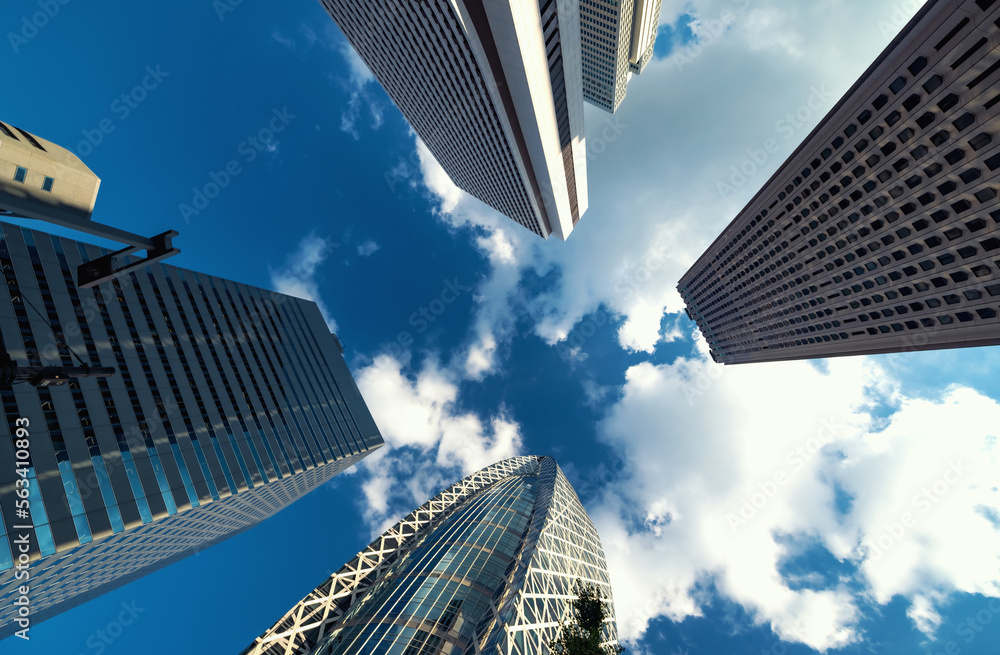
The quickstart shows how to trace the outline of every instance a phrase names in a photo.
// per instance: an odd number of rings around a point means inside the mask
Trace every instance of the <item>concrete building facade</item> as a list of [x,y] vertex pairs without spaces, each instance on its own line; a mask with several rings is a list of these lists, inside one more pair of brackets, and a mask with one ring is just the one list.
[[653,55],[662,0],[580,0],[583,58],[583,88],[585,101],[612,113],[616,111],[625,97],[630,73],[640,74]]
[[12,125],[0,121],[0,216],[11,214],[33,218],[64,217],[89,220],[93,212],[101,181],[76,155],[64,148]]
[[588,207],[584,132],[579,3],[569,0],[428,0],[417,2],[377,2],[370,0],[321,0],[324,7],[450,178],[459,187],[540,236],[566,238]]
[[415,655],[422,652],[443,655],[531,655],[548,652],[548,644],[558,636],[560,620],[569,620],[578,583],[595,585],[610,611],[602,632],[602,646],[617,645],[617,632],[609,578],[599,536],[567,479],[551,457],[518,457],[496,463],[456,483],[401,520],[320,585],[244,651],[244,655],[298,653],[316,655],[375,653],[386,655]]
[[[384,442],[315,303],[162,264],[135,270],[96,289],[78,289],[71,274],[79,264],[107,254],[107,250],[8,224],[0,224],[0,266],[6,282],[0,296],[0,345],[16,362],[31,366],[71,366],[79,357],[91,365],[115,367],[117,374],[110,378],[82,378],[61,386],[14,385],[0,388],[5,416],[0,447],[0,537],[0,639],[16,631],[18,587],[28,583],[32,625],[205,548],[260,522],[366,456]],[[25,569],[31,577],[27,583],[16,576]]]
[[742,363],[1000,344],[1000,74],[1000,3],[995,0],[930,0],[690,269],[677,285],[691,318],[698,323],[717,362]]

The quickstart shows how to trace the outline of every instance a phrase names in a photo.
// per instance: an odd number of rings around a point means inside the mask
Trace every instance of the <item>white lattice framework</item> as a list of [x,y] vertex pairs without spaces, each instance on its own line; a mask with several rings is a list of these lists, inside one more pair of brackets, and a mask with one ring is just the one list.
[[577,596],[578,584],[593,585],[606,601],[607,616],[602,632],[602,646],[611,647],[618,644],[612,593],[603,550],[597,531],[572,487],[552,457],[543,457],[539,473],[539,491],[531,521],[520,552],[508,569],[506,584],[499,589],[486,614],[477,627],[475,638],[462,655],[537,655],[550,652],[549,645],[559,635],[560,623],[571,619],[571,603]]
[[536,475],[539,470],[541,457],[514,457],[487,467],[454,484],[414,511],[380,536],[348,563],[317,587],[244,651],[241,655],[307,655],[328,634],[333,630],[345,612],[368,591],[406,550],[465,501],[498,481],[517,475]]

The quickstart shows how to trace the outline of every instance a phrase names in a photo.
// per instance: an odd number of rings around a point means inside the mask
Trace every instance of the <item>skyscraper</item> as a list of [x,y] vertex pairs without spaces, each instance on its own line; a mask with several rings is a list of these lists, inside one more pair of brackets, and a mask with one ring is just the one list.
[[258,655],[295,652],[316,655],[343,655],[353,653],[470,655],[479,654],[531,655],[548,652],[548,643],[557,637],[559,619],[569,619],[577,583],[593,584],[609,602],[609,617],[602,632],[604,645],[617,644],[610,584],[599,536],[567,479],[551,457],[517,457],[489,466],[448,488],[393,526],[314,590],[243,652]]
[[457,186],[546,239],[551,233],[565,240],[587,208],[586,155],[583,127],[583,101],[580,38],[580,4],[575,0],[427,0],[416,2],[386,2],[370,0],[322,0],[323,5],[413,128]]
[[105,254],[106,250],[8,224],[0,224],[0,263],[6,284],[0,295],[0,347],[22,366],[71,365],[77,357],[92,365],[116,367],[116,377],[78,380],[59,387],[0,386],[5,416],[0,447],[0,637],[19,630],[17,598],[28,597],[32,625],[209,546],[258,523],[366,456],[384,442],[315,303],[162,264],[135,270],[96,289],[77,289],[71,274],[77,265]]
[[678,285],[690,318],[697,321],[717,362],[741,363],[1000,344],[1000,179],[1000,117],[1000,4],[992,0],[931,0],[926,4],[686,274]]
[[583,87],[585,100],[609,112],[615,113],[625,96],[630,73],[640,74],[652,57],[657,33],[662,0],[580,0],[583,59]]

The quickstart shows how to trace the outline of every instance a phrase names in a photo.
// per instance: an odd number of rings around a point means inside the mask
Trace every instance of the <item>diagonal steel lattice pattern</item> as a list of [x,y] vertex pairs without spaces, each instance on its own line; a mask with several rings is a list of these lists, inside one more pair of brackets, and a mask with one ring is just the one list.
[[601,647],[618,646],[617,631],[610,581],[603,550],[597,531],[570,483],[551,457],[542,457],[538,476],[540,487],[531,521],[519,554],[509,566],[505,582],[497,591],[487,613],[477,627],[475,640],[463,651],[463,655],[536,655],[550,652],[549,644],[559,636],[560,623],[571,619],[571,601],[576,598],[578,584],[593,585],[607,602],[607,616],[602,630]]
[[479,492],[499,481],[515,475],[535,475],[539,471],[541,457],[514,457],[487,467],[454,484],[414,511],[380,536],[348,563],[317,587],[244,651],[241,655],[304,655],[311,652],[322,639],[335,627],[342,616],[392,565],[407,546],[415,542],[454,509]]
[[[403,519],[312,592],[250,646],[242,655],[342,655],[371,651],[394,653],[433,653],[437,655],[535,655],[549,652],[549,646],[572,613],[571,604],[581,583],[595,586],[607,601],[608,615],[602,631],[602,646],[618,645],[609,575],[598,533],[570,484],[552,457],[519,457],[501,461],[456,483]],[[403,616],[407,611],[377,609],[384,600],[402,598],[392,590],[393,580],[419,578],[422,572],[443,570],[435,559],[415,567],[403,564],[433,539],[463,541],[447,528],[453,519],[477,513],[477,503],[489,508],[515,488],[535,490],[527,493],[533,500],[525,515],[525,527],[516,529],[517,545],[509,558],[494,550],[489,562],[508,562],[501,576],[500,569],[480,609],[463,615],[473,621],[460,628],[433,615]],[[479,519],[484,526],[506,521],[489,511]],[[411,625],[410,636],[392,632],[395,620]],[[358,637],[358,625],[371,621],[377,626]]]

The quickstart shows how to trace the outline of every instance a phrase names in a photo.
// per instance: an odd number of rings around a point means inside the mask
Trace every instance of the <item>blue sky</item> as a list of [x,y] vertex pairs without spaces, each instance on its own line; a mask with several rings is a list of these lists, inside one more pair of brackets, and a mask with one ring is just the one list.
[[[0,10],[6,64],[0,118],[77,151],[103,181],[94,219],[148,235],[177,228],[178,265],[321,301],[388,445],[374,457],[256,528],[33,628],[30,644],[8,639],[4,653],[236,653],[325,577],[366,545],[374,533],[465,473],[518,453],[554,455],[575,485],[602,534],[612,574],[620,630],[632,654],[995,653],[1000,634],[1000,468],[996,435],[1000,417],[997,348],[723,368],[712,364],[674,289],[678,278],[806,135],[823,111],[788,135],[779,122],[817,93],[830,108],[918,7],[916,2],[759,0],[664,1],[657,57],[632,84],[615,117],[587,108],[590,207],[568,242],[544,242],[452,187],[316,1],[263,2],[66,3],[38,29],[24,28],[45,2],[8,0]],[[746,153],[772,137],[782,149],[732,194],[717,190]],[[213,182],[225,188],[205,205],[198,197]],[[420,315],[443,306],[432,322]]]

